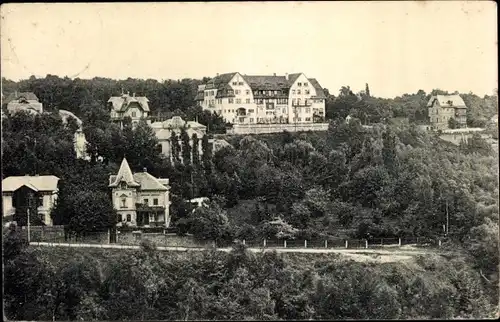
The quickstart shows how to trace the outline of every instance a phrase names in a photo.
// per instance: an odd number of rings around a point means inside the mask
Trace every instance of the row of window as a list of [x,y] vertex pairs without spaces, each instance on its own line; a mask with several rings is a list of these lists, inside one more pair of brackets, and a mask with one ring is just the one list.
[[[121,203],[121,208],[127,208],[127,198],[122,198],[121,201],[122,205]],[[153,205],[158,205],[158,200],[159,199],[155,198],[153,200]],[[149,205],[149,201],[148,199],[144,199],[144,201],[143,201],[145,205]]]
[[[298,95],[302,94],[301,90],[299,89],[297,90],[292,90],[292,94],[300,94]],[[308,94],[306,95],[310,94],[310,91],[309,90],[304,90],[304,94]]]
[[[122,222],[123,220],[122,215],[120,214],[117,215],[117,220],[118,222]],[[127,214],[126,216],[126,220],[127,222],[131,222],[131,214]]]
[[242,86],[245,84],[242,82],[232,82],[232,85],[235,86]]
[[[320,99],[304,99],[304,105],[310,105],[312,102],[319,103],[323,100]],[[239,99],[228,98],[228,103],[231,104],[240,104],[243,102],[242,99],[237,98]],[[288,99],[276,99],[276,104],[288,105]],[[302,101],[301,97],[296,99],[292,99],[292,105],[301,105]],[[260,105],[265,103],[267,99],[254,99],[254,103]],[[215,106],[215,104],[216,100],[209,100],[208,102],[209,106]],[[245,104],[250,104],[252,100],[248,98],[244,100]],[[221,99],[217,99],[217,104],[223,104],[223,100]]]
[[308,85],[308,83],[306,82],[303,83],[299,82],[297,84],[298,86],[302,86],[302,85],[307,87]]

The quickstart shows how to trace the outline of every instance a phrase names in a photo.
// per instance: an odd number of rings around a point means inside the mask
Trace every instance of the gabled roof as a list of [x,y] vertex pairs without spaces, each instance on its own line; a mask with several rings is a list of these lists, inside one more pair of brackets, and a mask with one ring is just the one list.
[[202,124],[195,121],[187,121],[186,124],[187,128],[198,129],[206,129],[206,126]]
[[296,73],[292,74],[289,74],[288,77],[288,81],[290,85],[294,85],[293,84],[302,73]]
[[319,83],[315,78],[309,78],[309,80],[310,84],[314,87],[316,92],[316,96],[313,97],[315,98],[326,98],[325,94],[324,93],[323,89]]
[[140,185],[140,190],[145,191],[143,190],[167,191],[168,189],[160,180],[164,182],[166,182],[163,180],[167,180],[167,185],[168,183],[168,179],[157,179],[157,178],[146,172],[139,172],[133,174],[134,180],[136,180]]
[[278,90],[290,87],[288,82],[285,76],[258,76],[244,75],[243,77],[252,89],[253,90]]
[[237,73],[235,72],[231,72],[233,73],[227,73],[218,75],[207,83],[205,89],[218,89],[223,86],[228,84],[231,80]]
[[453,107],[467,108],[464,101],[463,100],[460,96],[455,94],[456,95],[436,95],[431,97],[427,105],[427,107],[431,107],[434,101],[437,100],[440,106]]
[[58,184],[59,178],[55,176],[51,175],[46,175],[42,176],[13,176],[5,178],[2,182],[2,192],[11,192],[15,191],[21,187],[26,186],[36,191],[49,191],[53,192],[58,190]]
[[109,186],[112,187],[117,187],[120,182],[124,181],[130,186],[140,186],[138,185],[140,184],[135,181],[130,168],[126,159],[125,157],[122,161],[120,168],[117,175],[112,178],[115,180],[111,181],[111,176],[110,178],[110,182]]
[[148,103],[149,101],[147,97],[141,97],[131,96],[127,94],[124,94],[120,96],[115,96],[111,97],[108,101],[108,103],[112,103],[113,109],[114,110],[118,112],[123,112],[127,110],[130,104],[134,103],[138,103],[138,104],[144,111],[148,112],[150,111]]
[[10,93],[5,99],[3,103],[8,103],[14,100],[17,100],[22,97],[29,101],[34,101],[38,102],[39,100],[37,96],[32,92],[12,92],[14,93]]

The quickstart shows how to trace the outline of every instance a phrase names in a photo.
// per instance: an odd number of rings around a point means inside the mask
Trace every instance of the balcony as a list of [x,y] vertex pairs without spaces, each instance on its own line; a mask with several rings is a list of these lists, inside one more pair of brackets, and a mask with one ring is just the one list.
[[312,106],[312,103],[308,102],[306,103],[292,103],[292,107],[308,107]]

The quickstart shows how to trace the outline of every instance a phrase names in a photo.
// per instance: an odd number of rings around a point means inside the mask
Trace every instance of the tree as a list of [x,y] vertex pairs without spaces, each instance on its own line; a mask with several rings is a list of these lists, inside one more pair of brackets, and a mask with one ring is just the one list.
[[197,167],[201,166],[200,165],[199,145],[199,138],[198,138],[196,133],[193,133],[192,140],[193,143],[192,148],[192,154],[193,164]]
[[456,120],[455,118],[451,117],[448,121],[448,126],[450,129],[454,129],[459,128],[459,124]]
[[184,165],[190,165],[191,163],[191,156],[192,158],[191,151],[190,139],[185,129],[183,129],[185,128],[181,129],[180,137],[182,146],[182,157]]
[[224,212],[217,202],[211,201],[207,207],[198,207],[193,214],[191,221],[191,233],[197,238],[203,240],[212,240],[218,242],[225,240],[231,237],[230,234],[229,223],[225,210]]
[[365,89],[365,93],[367,97],[368,97],[372,96],[370,95],[370,91],[368,83],[366,83]]
[[180,162],[180,154],[181,146],[179,143],[179,138],[176,133],[173,130],[170,138],[171,148],[172,159],[173,157],[174,164],[179,164]]

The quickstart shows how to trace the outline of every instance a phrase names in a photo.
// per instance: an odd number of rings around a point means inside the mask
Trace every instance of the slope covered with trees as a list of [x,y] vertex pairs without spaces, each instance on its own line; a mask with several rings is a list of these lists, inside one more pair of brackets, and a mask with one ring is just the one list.
[[344,260],[339,255],[309,256],[279,255],[275,253],[254,254],[245,250],[243,246],[236,246],[231,253],[217,252],[191,253],[181,254],[155,251],[152,245],[144,244],[140,250],[121,252],[101,250],[45,249],[27,249],[19,245],[16,234],[12,232],[4,237],[5,263],[4,301],[6,318],[17,320],[227,320],[390,319],[408,319],[491,318],[495,313],[491,293],[481,283],[480,277],[462,257],[448,259],[438,256],[427,256],[405,263],[368,264]]

